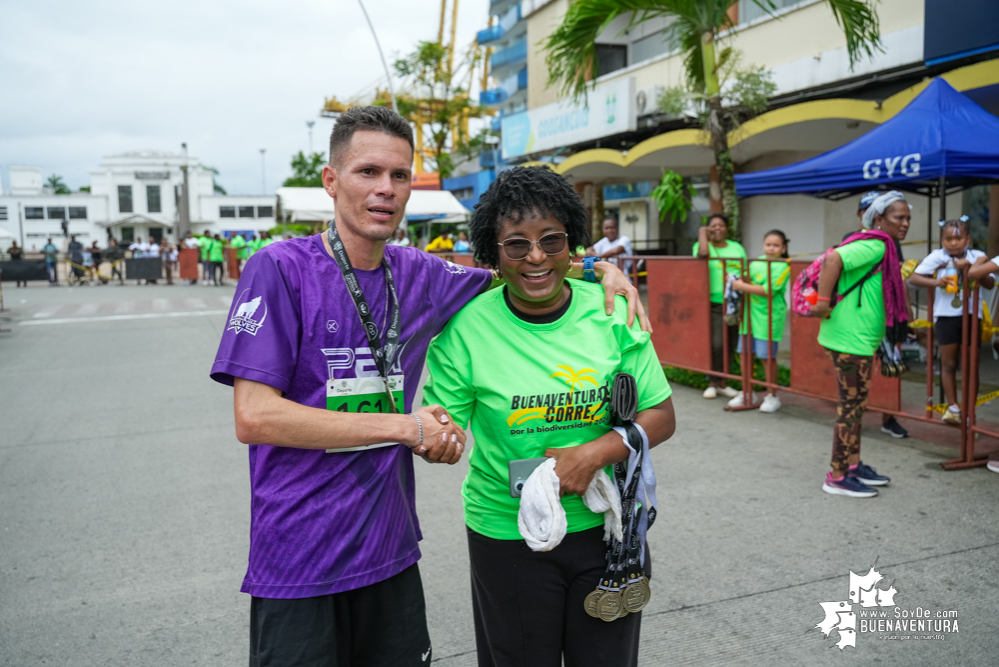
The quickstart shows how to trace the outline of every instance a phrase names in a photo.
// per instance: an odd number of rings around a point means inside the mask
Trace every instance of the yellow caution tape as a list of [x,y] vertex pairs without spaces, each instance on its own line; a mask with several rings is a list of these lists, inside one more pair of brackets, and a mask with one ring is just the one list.
[[[976,407],[979,407],[994,400],[999,397],[999,391],[995,391],[978,397],[976,400]],[[942,415],[946,412],[948,405],[944,403],[933,405],[932,410],[937,413]]]

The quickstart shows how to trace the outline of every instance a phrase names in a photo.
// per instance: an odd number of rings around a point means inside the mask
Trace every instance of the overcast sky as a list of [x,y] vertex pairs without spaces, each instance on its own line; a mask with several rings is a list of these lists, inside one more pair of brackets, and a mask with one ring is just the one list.
[[[196,0],[147,1],[104,0],[3,0],[0,27],[0,166],[4,188],[9,187],[8,164],[40,165],[46,178],[56,172],[74,190],[89,183],[89,170],[97,167],[103,156],[141,149],[178,151],[185,140],[192,155],[220,170],[219,182],[231,194],[261,193],[261,148],[266,148],[266,188],[270,193],[289,175],[291,154],[308,148],[307,120],[315,120],[313,148],[322,152],[333,123],[317,116],[326,96],[345,100],[384,75],[372,38],[356,0]],[[388,60],[408,52],[418,40],[437,39],[439,0],[364,0]],[[457,42],[463,49],[487,23],[489,0],[460,0]]]

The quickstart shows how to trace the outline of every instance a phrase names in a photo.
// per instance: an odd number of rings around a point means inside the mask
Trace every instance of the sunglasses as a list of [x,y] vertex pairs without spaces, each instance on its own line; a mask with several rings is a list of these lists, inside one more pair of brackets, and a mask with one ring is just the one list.
[[531,252],[535,244],[548,256],[558,255],[565,250],[567,243],[567,232],[555,232],[542,236],[537,242],[526,239],[519,238],[497,243],[503,248],[505,254],[510,260],[517,261],[525,259]]

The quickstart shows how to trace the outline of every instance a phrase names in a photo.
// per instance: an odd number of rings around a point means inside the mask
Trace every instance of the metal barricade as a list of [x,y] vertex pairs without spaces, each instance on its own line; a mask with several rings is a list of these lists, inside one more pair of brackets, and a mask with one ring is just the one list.
[[[641,256],[646,262],[649,318],[653,324],[652,340],[662,365],[743,383],[743,406],[724,409],[734,411],[757,408],[749,400],[754,385],[802,396],[836,402],[838,398],[834,366],[817,340],[820,319],[794,316],[789,310],[791,337],[790,386],[778,385],[778,377],[772,377],[770,363],[764,364],[768,375],[763,381],[753,377],[752,352],[752,319],[746,312],[749,296],[741,300],[741,315],[746,321],[740,375],[731,374],[727,325],[722,328],[723,372],[711,369],[710,273],[708,262],[721,260],[671,256]],[[945,469],[959,469],[984,465],[987,460],[975,457],[975,435],[999,438],[999,427],[988,428],[976,422],[977,393],[971,390],[978,384],[978,361],[981,345],[978,317],[970,317],[969,312],[977,314],[980,300],[978,288],[969,293],[967,269],[963,273],[961,369],[962,386],[959,400],[962,412],[960,457],[941,463]],[[926,411],[907,412],[901,402],[901,379],[883,377],[875,360],[867,410],[948,428],[934,413],[934,335],[932,321],[935,287],[927,288],[927,316],[931,323],[926,340]],[[747,260],[725,259],[727,264],[737,264],[744,281],[749,282],[747,271],[750,262],[789,263],[790,271],[787,284],[791,285],[810,262],[798,260]],[[767,361],[772,360],[773,324],[773,272],[768,272],[767,296],[768,310]],[[619,261],[637,258],[633,256],[617,256]],[[637,269],[633,269],[633,279],[637,279]]]

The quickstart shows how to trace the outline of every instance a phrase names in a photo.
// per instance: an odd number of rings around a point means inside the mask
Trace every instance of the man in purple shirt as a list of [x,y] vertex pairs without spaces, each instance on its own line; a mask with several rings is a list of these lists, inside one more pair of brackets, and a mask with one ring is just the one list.
[[[430,341],[462,306],[496,282],[491,271],[459,266],[411,247],[385,246],[402,219],[412,186],[413,131],[404,119],[384,107],[352,108],[340,116],[331,136],[330,164],[323,169],[324,187],[337,204],[330,233],[273,244],[251,256],[243,270],[211,374],[214,380],[233,386],[237,438],[249,446],[251,489],[251,531],[248,569],[241,590],[252,595],[250,665],[404,666],[429,664],[431,653],[422,586],[418,569],[420,531],[415,509],[413,452],[432,462],[456,463],[466,436],[439,405],[410,412]],[[624,294],[647,327],[636,292],[618,270],[601,264],[610,307],[614,293]]]

